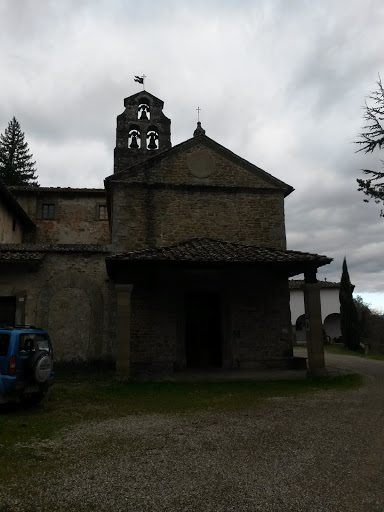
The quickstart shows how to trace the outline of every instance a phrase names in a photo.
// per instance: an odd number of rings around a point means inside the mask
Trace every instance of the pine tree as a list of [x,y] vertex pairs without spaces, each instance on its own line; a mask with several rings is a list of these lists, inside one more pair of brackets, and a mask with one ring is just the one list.
[[344,258],[342,270],[342,274],[340,284],[339,298],[340,300],[340,321],[341,333],[344,345],[351,350],[360,350],[360,325],[357,311],[352,294],[354,287],[351,283],[347,266],[346,258]]
[[15,185],[38,186],[37,179],[35,174],[36,170],[34,167],[36,162],[32,161],[33,156],[29,151],[28,144],[24,140],[24,134],[21,130],[19,123],[14,116],[5,130],[4,134],[0,134],[0,179],[7,185]]

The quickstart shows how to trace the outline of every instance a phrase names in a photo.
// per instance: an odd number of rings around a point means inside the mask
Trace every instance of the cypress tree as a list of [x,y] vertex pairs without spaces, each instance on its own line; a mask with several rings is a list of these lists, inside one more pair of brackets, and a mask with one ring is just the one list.
[[21,130],[19,123],[14,116],[5,130],[4,134],[0,134],[0,179],[7,185],[15,185],[38,186],[35,166],[36,162],[32,160],[33,156],[29,151],[28,144],[24,140],[24,134]]
[[340,284],[339,298],[340,300],[340,325],[343,342],[346,347],[351,350],[360,350],[360,327],[358,315],[354,300],[352,294],[354,287],[351,283],[347,266],[346,258],[344,258],[342,270],[342,274]]

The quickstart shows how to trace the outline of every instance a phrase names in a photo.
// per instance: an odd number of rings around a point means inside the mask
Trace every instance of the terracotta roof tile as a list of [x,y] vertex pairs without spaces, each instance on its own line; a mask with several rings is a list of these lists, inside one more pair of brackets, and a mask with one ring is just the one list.
[[285,263],[314,263],[320,266],[330,263],[332,259],[322,255],[301,252],[289,250],[282,250],[257,246],[246,245],[207,238],[195,238],[164,247],[117,254],[106,258],[112,261],[133,261],[192,262],[207,262],[254,263],[276,263],[280,262]]

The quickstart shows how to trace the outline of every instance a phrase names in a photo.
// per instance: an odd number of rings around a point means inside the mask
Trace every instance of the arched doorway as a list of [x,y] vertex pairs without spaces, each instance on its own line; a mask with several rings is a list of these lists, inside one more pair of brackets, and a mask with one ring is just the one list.
[[340,321],[340,314],[338,313],[332,313],[325,318],[324,323],[324,329],[327,335],[331,341],[335,341],[337,339],[341,336]]
[[305,319],[305,315],[302,315],[297,318],[295,326],[296,338],[296,342],[299,343],[306,343],[306,332]]

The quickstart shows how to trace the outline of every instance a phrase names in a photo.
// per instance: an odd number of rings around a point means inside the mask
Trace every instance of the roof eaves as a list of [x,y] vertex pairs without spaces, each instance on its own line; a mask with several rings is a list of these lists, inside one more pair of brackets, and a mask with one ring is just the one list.
[[88,244],[45,244],[41,243],[39,244],[0,244],[0,253],[7,252],[13,252],[17,253],[28,252],[34,252],[45,253],[50,252],[73,253],[79,252],[96,253],[109,253],[110,251],[109,247],[104,245]]
[[2,182],[0,180],[0,194],[3,198],[4,204],[6,204],[11,211],[16,214],[24,225],[32,229],[36,229],[36,225],[22,207],[17,200],[10,191],[8,187]]
[[330,263],[332,259],[322,255],[270,248],[260,246],[246,245],[218,240],[204,238],[202,239],[195,238],[168,246],[112,255],[108,259],[113,260],[167,262],[191,262],[195,261],[206,262],[249,263],[255,262],[268,263],[293,263],[314,264],[318,267]]
[[105,188],[82,188],[60,187],[37,187],[15,186],[10,186],[9,189],[16,192],[23,192],[38,193],[43,192],[66,193],[94,193],[98,194],[105,193]]

